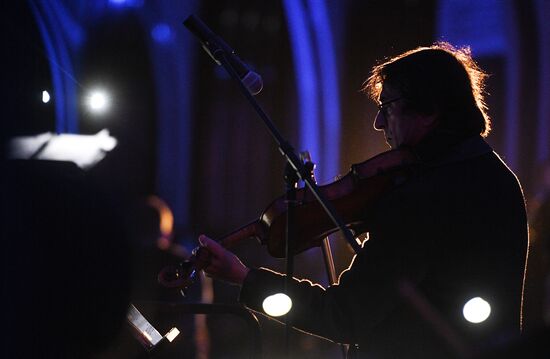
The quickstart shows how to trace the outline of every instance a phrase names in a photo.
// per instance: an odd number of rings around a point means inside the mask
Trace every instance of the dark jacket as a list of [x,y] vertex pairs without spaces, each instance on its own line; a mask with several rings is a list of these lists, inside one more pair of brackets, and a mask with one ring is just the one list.
[[[455,143],[444,139],[427,141],[414,149],[423,163],[417,175],[385,196],[379,202],[365,209],[365,231],[369,231],[369,238],[348,269],[340,277],[339,284],[325,289],[308,281],[293,281],[289,291],[293,304],[290,319],[294,327],[342,343],[359,344],[354,356],[373,358],[440,358],[467,357],[519,334],[523,275],[528,240],[526,216],[523,195],[518,181],[512,172],[479,136]],[[263,298],[282,289],[282,275],[263,269],[253,269],[247,277],[241,291],[240,301],[253,310],[260,311]],[[473,297],[481,297],[491,305],[491,315],[481,324],[471,324],[464,319],[462,311],[464,304]]]

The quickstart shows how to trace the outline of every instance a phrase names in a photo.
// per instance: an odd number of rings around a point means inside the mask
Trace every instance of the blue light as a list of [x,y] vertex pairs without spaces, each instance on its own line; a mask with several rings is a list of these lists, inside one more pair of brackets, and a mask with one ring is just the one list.
[[334,45],[327,6],[324,1],[309,0],[308,6],[310,10],[313,25],[315,29],[314,34],[317,40],[318,52],[318,58],[320,69],[321,94],[322,98],[321,103],[323,107],[323,144],[322,149],[323,167],[319,177],[321,181],[330,181],[338,172],[338,163],[340,156],[340,103],[339,99],[337,65],[336,62]]
[[[65,41],[64,32],[65,28],[57,26],[57,16],[65,12],[58,2],[53,1],[51,2],[29,2],[32,11],[40,31],[49,62],[51,72],[55,102],[56,131],[60,133],[64,132],[69,133],[76,133],[78,129],[76,106],[76,81],[73,74],[73,68],[69,51],[70,51],[69,44]],[[74,23],[66,21],[64,23],[68,28],[73,29]],[[65,16],[61,19],[68,20]]]
[[124,5],[129,1],[125,0],[109,0],[109,4],[113,5],[114,6],[122,6]]
[[141,0],[109,0],[108,2],[110,6],[117,7],[141,7],[145,1]]
[[312,157],[313,161],[319,165],[316,175],[318,181],[326,182],[332,179],[337,172],[339,158],[340,122],[340,104],[339,99],[337,66],[327,6],[325,0],[285,0],[284,4],[290,41],[292,46],[297,86],[298,101],[300,105],[299,112],[300,124],[299,137],[299,144],[300,150],[308,150]]
[[159,23],[153,27],[151,31],[151,35],[154,40],[159,43],[167,43],[171,41],[173,37],[173,34],[171,28],[168,24],[164,23]]
[[301,1],[284,0],[290,39],[293,51],[295,72],[297,75],[297,85],[299,104],[299,114],[301,127],[299,145],[301,150],[308,150],[314,162],[318,163],[322,162],[320,147],[320,127],[317,123],[319,112],[317,93],[319,87],[315,71],[314,52],[307,22],[306,11]]
[[473,52],[474,56],[493,55],[500,55],[505,53],[508,45],[505,3],[498,0],[487,0],[480,2],[473,0],[445,0],[438,3],[437,11],[438,15],[437,31],[439,38],[449,42],[456,46],[470,46]]

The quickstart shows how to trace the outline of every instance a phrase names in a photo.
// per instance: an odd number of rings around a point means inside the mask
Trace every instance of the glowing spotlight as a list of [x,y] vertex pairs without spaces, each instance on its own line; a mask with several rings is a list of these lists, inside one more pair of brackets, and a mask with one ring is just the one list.
[[291,310],[292,306],[292,301],[290,297],[283,293],[279,293],[272,295],[265,298],[262,304],[264,311],[269,315],[275,317],[281,316],[287,314]]
[[42,92],[42,101],[43,103],[47,103],[49,102],[51,98],[49,93],[47,93],[49,92],[45,90],[43,91]]
[[490,315],[491,311],[491,307],[489,303],[480,297],[476,297],[471,299],[464,305],[463,310],[463,314],[466,320],[472,323],[480,323],[486,320]]
[[109,0],[108,2],[111,6],[120,8],[125,7],[138,7],[143,6],[144,0]]
[[109,105],[109,98],[106,92],[102,90],[95,90],[90,93],[87,99],[87,104],[90,110],[95,113],[103,113],[108,109]]

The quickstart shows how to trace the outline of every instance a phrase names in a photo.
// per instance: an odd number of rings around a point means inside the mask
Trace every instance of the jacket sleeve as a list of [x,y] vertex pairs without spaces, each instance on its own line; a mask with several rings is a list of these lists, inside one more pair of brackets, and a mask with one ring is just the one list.
[[[420,203],[410,194],[401,195],[398,193],[386,201],[387,210],[378,206],[376,214],[372,213],[373,219],[371,238],[365,242],[362,249],[354,258],[348,269],[342,273],[338,283],[326,289],[307,280],[292,279],[287,292],[292,299],[293,306],[288,317],[295,328],[341,343],[356,343],[359,337],[364,337],[399,306],[403,299],[399,287],[405,281],[417,283],[422,279],[427,267],[428,239],[422,236],[427,230],[422,220],[412,220],[408,214],[415,210],[426,210],[418,207]],[[266,269],[252,269],[246,279],[241,290],[239,301],[250,309],[262,313],[262,302],[267,296],[283,291],[285,276]],[[399,220],[400,225],[396,226],[392,216],[402,216]],[[398,201],[400,206],[393,206]]]

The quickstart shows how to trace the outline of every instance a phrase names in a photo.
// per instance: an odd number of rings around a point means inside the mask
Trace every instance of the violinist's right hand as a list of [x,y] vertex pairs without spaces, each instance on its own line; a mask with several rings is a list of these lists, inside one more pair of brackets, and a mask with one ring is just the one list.
[[250,269],[241,262],[239,258],[215,241],[204,235],[200,235],[199,238],[200,247],[199,251],[206,251],[207,255],[202,254],[196,256],[196,264],[197,268],[201,268],[208,276],[241,286]]

